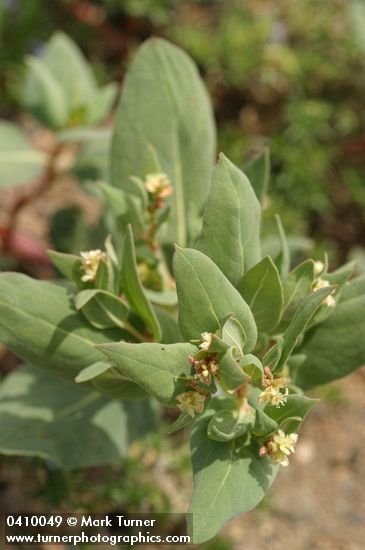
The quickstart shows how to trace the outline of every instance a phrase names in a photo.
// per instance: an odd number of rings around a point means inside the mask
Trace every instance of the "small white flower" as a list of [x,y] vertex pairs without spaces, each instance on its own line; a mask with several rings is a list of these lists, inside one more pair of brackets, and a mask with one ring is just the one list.
[[165,173],[154,173],[152,174],[148,174],[145,179],[145,186],[148,192],[151,194],[159,196],[160,198],[164,198],[169,196],[173,193],[173,188],[170,181],[168,177]]
[[334,297],[331,295],[330,295],[324,300],[324,304],[325,304],[329,307],[334,307],[336,305],[336,301]]
[[203,332],[201,335],[202,342],[199,344],[199,348],[204,351],[207,351],[211,345],[212,341],[212,334],[207,332]]
[[81,279],[84,282],[91,282],[95,280],[96,274],[101,260],[105,261],[107,257],[105,252],[103,252],[99,249],[87,251],[83,252],[80,252],[81,260],[81,266],[84,272],[84,274]]
[[287,396],[289,392],[288,388],[285,388],[284,393],[280,392],[281,391],[273,386],[267,386],[261,393],[259,397],[259,403],[262,404],[268,402],[278,408],[286,403],[287,399]]
[[[264,404],[268,402],[278,408],[286,402],[289,391],[287,387],[287,379],[283,377],[274,378],[274,377],[269,367],[265,367],[264,370],[263,382],[264,389],[259,396],[259,403]],[[284,392],[279,391],[282,389]]]
[[183,412],[187,413],[194,418],[195,412],[202,413],[204,409],[205,397],[201,394],[197,392],[193,391],[188,391],[190,392],[185,392],[177,396],[176,398],[178,402],[177,407]]
[[285,467],[289,465],[289,460],[288,458],[290,454],[295,452],[294,446],[297,442],[298,438],[298,434],[293,433],[286,435],[280,428],[277,433],[273,435],[271,439],[267,445],[267,452],[271,459],[275,464],[280,464]]
[[319,275],[324,269],[324,263],[321,261],[315,261],[314,264],[314,270],[316,275]]
[[[313,292],[314,292],[322,288],[326,288],[326,287],[330,286],[330,284],[328,280],[323,279],[319,278],[315,283],[313,287]],[[323,304],[328,305],[326,306],[332,307],[336,305],[336,301],[332,294],[334,291],[333,289],[332,293],[323,300]]]
[[313,291],[315,291],[322,288],[326,288],[326,287],[330,286],[330,284],[328,280],[323,279],[319,278],[315,283],[313,287]]
[[288,394],[289,392],[288,388],[285,388],[284,393],[282,393],[278,390],[274,388],[272,388],[271,393],[271,398],[270,400],[271,404],[278,408],[286,403]]

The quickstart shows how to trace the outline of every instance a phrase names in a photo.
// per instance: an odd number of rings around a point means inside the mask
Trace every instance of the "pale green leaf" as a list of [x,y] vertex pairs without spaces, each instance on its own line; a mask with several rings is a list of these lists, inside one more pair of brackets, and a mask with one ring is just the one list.
[[275,344],[270,347],[265,354],[262,360],[263,365],[268,367],[272,370],[275,369],[280,359],[282,353],[284,342],[283,338],[278,335],[275,339]]
[[24,85],[23,94],[23,104],[40,122],[53,129],[57,129],[61,128],[66,124],[68,115],[67,110],[68,106],[62,85],[55,77],[50,68],[45,64],[43,60],[32,56],[27,56],[27,68]]
[[340,302],[345,302],[345,301],[365,295],[365,274],[355,278],[349,283],[345,285],[340,297]]
[[[212,403],[204,414],[196,421],[192,433],[191,444],[194,481],[194,491],[189,510],[193,515],[190,532],[193,544],[198,544],[210,539],[231,519],[254,508],[261,500],[269,488],[278,470],[267,457],[258,458],[259,447],[253,442],[249,445],[245,443],[245,438],[238,438],[226,443],[210,440],[207,436],[207,428],[210,420],[217,410],[216,399]],[[219,405],[220,409],[224,408],[225,400]]]
[[166,289],[159,291],[145,288],[145,292],[147,296],[152,303],[160,306],[169,307],[175,307],[177,304],[177,295],[175,289]]
[[242,436],[250,431],[255,419],[255,415],[253,410],[243,411],[238,411],[230,409],[217,412],[210,420],[207,429],[207,434],[210,439],[217,441],[226,442]]
[[[300,337],[307,327],[310,321],[326,297],[329,296],[334,289],[334,287],[329,286],[315,291],[305,299],[294,315],[293,319],[283,335],[283,339],[284,341],[282,353],[278,364],[276,368],[280,370],[284,367],[287,360],[297,344]],[[307,353],[304,350],[303,353]]]
[[212,259],[232,284],[236,284],[247,270],[257,263],[260,259],[260,225],[261,211],[259,203],[249,181],[243,172],[239,169],[222,154],[220,154],[219,161],[214,169],[211,188],[204,214],[202,233],[197,248]]
[[106,291],[95,289],[88,289],[80,292],[75,296],[75,303],[76,309],[81,311],[86,318],[95,328],[104,329],[116,327],[125,328],[125,321],[129,314],[129,308],[118,296]]
[[[262,383],[263,375],[263,366],[260,360],[255,356],[251,354],[246,354],[239,362],[240,366],[243,370],[250,378],[253,385],[261,387]],[[265,366],[267,366],[265,362]]]
[[306,260],[300,264],[293,270],[288,275],[283,284],[284,298],[283,320],[290,320],[299,306],[303,301],[311,292],[315,276],[314,267],[314,262],[311,260]]
[[206,91],[195,66],[187,55],[177,47],[163,40],[154,38],[146,42],[137,53],[125,79],[116,119],[111,160],[111,176],[113,185],[121,187],[129,193],[136,193],[135,187],[129,178],[134,175],[141,178],[145,177],[145,153],[149,144],[155,148],[163,171],[170,177],[174,188],[173,196],[169,200],[172,210],[167,238],[171,242],[177,242],[184,247],[190,241],[190,215],[193,204],[200,212],[208,195],[210,177],[215,155],[215,132],[212,110]]
[[249,376],[244,372],[235,356],[234,352],[235,348],[229,348],[219,359],[219,382],[223,390],[229,393],[241,386],[249,381]]
[[278,423],[264,412],[264,411],[258,408],[257,407],[256,412],[255,423],[252,431],[255,436],[261,439],[266,439],[267,437],[278,429]]
[[224,324],[222,330],[222,339],[226,344],[235,348],[239,354],[241,354],[246,342],[246,335],[240,323],[234,318],[230,317]]
[[290,251],[288,241],[279,215],[275,216],[279,236],[280,244],[280,252],[275,262],[277,264],[281,277],[286,277],[290,269]]
[[43,171],[46,163],[46,158],[44,154],[32,148],[26,137],[20,129],[14,124],[0,120],[0,187],[13,187],[27,183],[39,177]]
[[134,242],[132,230],[129,225],[125,239],[121,277],[122,287],[129,304],[141,318],[154,336],[155,340],[159,341],[161,337],[161,330],[155,313],[150,302],[147,297],[138,274]]
[[273,330],[280,320],[283,302],[283,291],[278,271],[276,267],[269,256],[267,256],[252,268],[241,278],[236,287],[250,308],[254,317],[259,331],[266,332]]
[[82,269],[81,257],[76,255],[62,253],[48,249],[47,253],[50,259],[59,272],[65,277],[70,280],[74,282],[78,288],[82,288],[86,285],[81,280],[84,273]]
[[188,390],[187,384],[192,378],[192,368],[189,362],[189,356],[196,352],[196,347],[187,343],[165,344],[150,343],[132,344],[122,342],[101,345],[97,348],[115,363],[118,371],[161,401],[172,405],[176,396]]
[[244,171],[248,178],[254,190],[259,201],[262,203],[267,192],[269,183],[270,175],[270,152],[268,148],[265,148],[262,153],[253,159],[244,169]]
[[96,87],[96,82],[91,67],[74,41],[65,34],[58,31],[52,35],[51,39],[47,43],[43,54],[42,59],[62,88],[66,100],[69,113],[81,107],[86,107],[90,102],[92,98]]
[[[56,374],[61,377],[73,381],[82,369],[94,363],[104,360],[104,355],[95,349],[95,345],[120,339],[123,335],[120,329],[104,331],[94,329],[72,306],[73,296],[66,287],[54,283],[34,280],[24,275],[16,273],[1,273],[0,278],[0,341],[24,361]],[[135,385],[114,378],[113,394],[122,397],[136,397]]]
[[339,287],[342,288],[350,278],[354,271],[356,264],[354,261],[350,261],[334,271],[324,275],[324,278],[329,281],[331,285],[337,285],[336,292],[336,296],[338,293]]
[[113,366],[109,363],[104,361],[99,361],[81,370],[81,372],[76,376],[75,381],[77,383],[81,383],[89,381],[110,369]]
[[87,116],[87,120],[89,124],[97,124],[104,121],[107,116],[109,115],[117,94],[117,87],[116,83],[110,83],[94,91],[94,93],[91,98],[89,102]]
[[318,403],[318,399],[311,399],[303,395],[292,394],[287,397],[285,405],[278,407],[268,404],[265,406],[264,413],[272,419],[275,420],[279,427],[282,428],[285,433],[291,433],[297,429],[306,415],[311,409],[315,405]]
[[[352,261],[345,264],[336,270],[330,273],[325,273],[322,278],[327,281],[332,285],[336,285],[336,289],[333,295],[336,304],[341,300],[341,296],[348,281],[352,275],[356,264]],[[334,311],[334,307],[329,307],[324,303],[312,319],[309,328],[311,328],[315,325],[323,323]]]
[[89,130],[89,136],[85,135],[85,139],[81,128],[78,132],[79,135],[77,140],[77,129],[75,128],[73,133],[71,129],[63,133],[63,136],[73,137],[72,141],[82,141],[82,146],[78,152],[72,171],[82,182],[91,182],[91,189],[94,189],[93,183],[100,180],[109,181],[109,159],[111,139],[111,134],[109,129],[100,129],[92,132]]
[[167,430],[167,434],[170,435],[183,428],[193,422],[193,417],[187,413],[181,413],[175,422],[174,422],[169,426]]
[[[343,377],[365,364],[365,348],[363,344],[365,340],[365,294],[358,295],[360,277],[355,284],[356,290],[349,292],[345,297],[343,293],[342,299],[347,299],[335,306],[330,316],[321,324],[311,329],[307,334],[303,343],[298,351],[306,355],[306,359],[300,367],[294,380],[295,384],[305,389]],[[351,289],[352,284],[347,288]]]
[[37,456],[51,461],[60,467],[68,469],[100,465],[118,462],[127,452],[130,443],[156,427],[158,420],[158,410],[153,402],[146,400],[135,402],[114,400],[79,386],[66,382],[40,370],[29,367],[21,367],[8,376],[0,387],[0,420],[2,427],[0,435],[0,453],[10,455]]
[[199,251],[191,249],[182,249],[178,248],[175,253],[174,260],[174,271],[179,302],[179,325],[181,333],[186,340],[199,339],[202,332],[209,332],[213,333],[221,329],[228,316],[232,316],[241,324],[246,336],[245,351],[249,351],[254,347],[257,337],[256,325],[252,314],[248,306],[241,296],[215,264],[212,260]]
[[79,143],[90,142],[100,142],[109,143],[111,139],[111,129],[103,127],[77,126],[72,126],[74,127],[69,127],[57,132],[57,137],[59,141],[66,143],[79,142]]
[[158,320],[161,330],[161,342],[167,344],[177,343],[183,341],[178,326],[176,318],[169,313],[163,309],[156,306],[154,306],[154,310]]

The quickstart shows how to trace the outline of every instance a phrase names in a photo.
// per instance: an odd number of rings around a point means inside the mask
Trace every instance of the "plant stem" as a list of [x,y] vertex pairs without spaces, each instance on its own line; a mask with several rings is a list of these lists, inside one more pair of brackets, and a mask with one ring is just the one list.
[[49,188],[50,183],[55,178],[56,172],[56,162],[58,157],[63,149],[64,145],[61,143],[56,143],[50,154],[47,165],[42,175],[39,180],[38,185],[34,192],[23,194],[15,203],[9,214],[9,221],[4,233],[3,238],[2,247],[5,252],[11,252],[11,239],[17,225],[19,215],[22,209],[37,197],[39,197],[45,190]]
[[156,239],[158,227],[157,222],[157,212],[159,208],[159,203],[157,198],[152,205],[148,209],[150,217],[150,221],[149,226],[146,233],[142,238],[147,245],[153,253],[156,258],[159,262],[160,267],[164,282],[167,288],[174,289],[176,287],[174,278],[171,275],[166,264],[165,259],[162,252],[160,244]]
[[128,322],[124,322],[124,329],[137,339],[140,342],[144,342],[148,341],[139,331]]

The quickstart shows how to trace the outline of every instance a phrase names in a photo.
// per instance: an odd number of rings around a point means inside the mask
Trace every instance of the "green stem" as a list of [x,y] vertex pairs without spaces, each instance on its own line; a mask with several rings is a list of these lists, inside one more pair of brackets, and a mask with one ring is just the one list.
[[143,335],[128,322],[125,322],[124,325],[124,329],[137,339],[137,340],[141,342],[145,342],[148,341]]

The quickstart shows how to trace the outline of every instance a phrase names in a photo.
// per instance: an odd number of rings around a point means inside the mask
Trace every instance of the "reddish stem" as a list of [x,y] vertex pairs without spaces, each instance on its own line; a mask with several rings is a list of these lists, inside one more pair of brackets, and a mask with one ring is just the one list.
[[36,198],[40,196],[49,188],[50,182],[52,182],[56,174],[56,161],[63,148],[63,143],[57,143],[50,153],[47,165],[42,175],[38,181],[38,185],[29,192],[22,194],[15,202],[9,214],[9,221],[6,227],[2,229],[2,248],[4,252],[11,253],[12,243],[12,238],[17,226],[19,216],[23,208],[32,202]]

